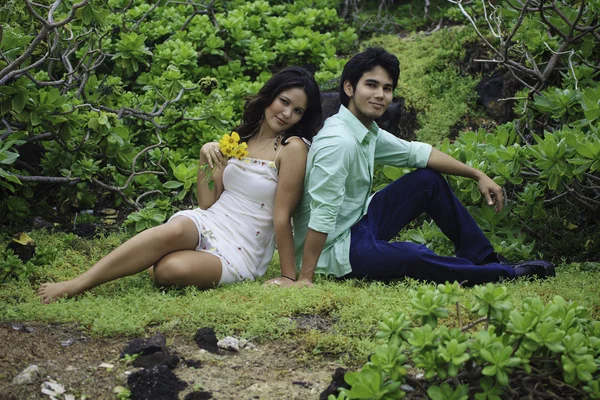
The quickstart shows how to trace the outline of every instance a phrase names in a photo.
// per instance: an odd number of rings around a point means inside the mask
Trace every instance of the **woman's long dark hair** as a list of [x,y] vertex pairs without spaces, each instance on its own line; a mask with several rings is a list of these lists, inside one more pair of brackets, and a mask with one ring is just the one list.
[[241,125],[236,130],[244,142],[258,133],[266,109],[282,91],[293,88],[302,88],[307,95],[307,108],[299,122],[284,132],[280,143],[285,144],[290,136],[297,136],[310,141],[317,132],[322,122],[322,112],[319,88],[313,76],[303,68],[297,67],[288,67],[273,75],[260,90],[258,94],[248,99],[245,105]]

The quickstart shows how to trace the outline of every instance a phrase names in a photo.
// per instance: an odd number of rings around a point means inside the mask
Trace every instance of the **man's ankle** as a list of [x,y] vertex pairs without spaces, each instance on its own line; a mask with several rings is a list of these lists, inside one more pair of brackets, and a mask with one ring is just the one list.
[[510,261],[500,254],[496,252],[492,252],[485,258],[480,262],[477,265],[497,264],[510,265],[511,263]]

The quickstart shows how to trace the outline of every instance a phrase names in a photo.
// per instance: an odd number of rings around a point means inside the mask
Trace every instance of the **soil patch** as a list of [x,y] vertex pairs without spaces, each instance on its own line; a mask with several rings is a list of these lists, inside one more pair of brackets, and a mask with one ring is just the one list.
[[[91,337],[71,325],[52,325],[1,323],[0,331],[0,398],[9,400],[36,399],[50,399],[40,391],[42,383],[52,380],[64,387],[66,394],[73,394],[78,400],[83,394],[92,399],[116,399],[114,389],[120,386],[128,388],[132,393],[132,398],[167,398],[155,396],[161,392],[170,393],[168,398],[181,399],[319,399],[320,395],[332,382],[332,375],[339,366],[332,362],[299,359],[301,352],[296,344],[279,342],[258,344],[256,350],[243,349],[239,352],[221,351],[215,354],[199,348],[193,338],[170,333],[165,336],[168,353],[181,359],[178,364],[151,366],[136,368],[133,360],[121,359],[121,354],[132,338],[99,338]],[[38,365],[39,371],[30,384],[16,385],[12,383],[13,378],[30,365]],[[155,374],[165,386],[156,387]],[[157,350],[156,355],[165,352]],[[156,347],[161,348],[161,342]]]

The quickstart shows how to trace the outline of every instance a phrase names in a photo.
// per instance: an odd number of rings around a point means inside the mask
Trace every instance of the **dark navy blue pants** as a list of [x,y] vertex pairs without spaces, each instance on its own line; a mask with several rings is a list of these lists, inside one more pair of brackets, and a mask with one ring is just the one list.
[[[352,271],[347,277],[366,278],[384,280],[406,277],[442,283],[446,281],[466,281],[470,284],[476,284],[514,277],[514,272],[511,266],[493,263],[482,266],[478,264],[494,251],[489,241],[465,208],[456,197],[449,185],[442,175],[431,169],[427,168],[417,170],[398,179],[376,194],[370,203],[367,214],[351,228],[350,260]],[[455,245],[456,257],[439,256],[425,246],[407,242],[390,242],[403,227],[423,213],[430,215],[439,228]]]

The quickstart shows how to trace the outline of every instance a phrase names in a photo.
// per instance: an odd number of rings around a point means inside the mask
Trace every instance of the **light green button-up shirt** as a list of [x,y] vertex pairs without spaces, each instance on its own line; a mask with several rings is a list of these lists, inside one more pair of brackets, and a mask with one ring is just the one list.
[[368,130],[346,107],[341,106],[339,112],[326,120],[324,126],[315,137],[308,155],[303,195],[294,216],[294,234],[296,265],[301,266],[305,239],[309,227],[315,231],[329,234],[317,265],[316,272],[341,277],[351,272],[349,257],[351,227],[365,215],[369,204],[375,164],[421,168],[426,167],[432,148],[429,144],[402,140],[381,129],[374,122]]

